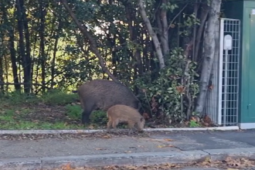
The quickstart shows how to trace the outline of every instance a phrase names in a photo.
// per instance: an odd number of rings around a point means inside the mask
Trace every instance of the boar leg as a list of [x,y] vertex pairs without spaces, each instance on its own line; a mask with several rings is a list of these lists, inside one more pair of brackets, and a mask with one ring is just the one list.
[[128,122],[128,125],[129,129],[133,129],[135,125],[136,124],[132,122]]
[[130,136],[131,132],[132,134],[134,129],[135,123],[132,122],[128,122],[128,126],[129,128],[128,133]]
[[116,127],[118,124],[117,120],[113,120],[115,121],[112,121],[112,126],[115,130],[116,128]]
[[109,130],[112,126],[112,122],[110,118],[107,124],[107,129]]
[[83,102],[84,106],[84,109],[82,115],[82,122],[83,124],[87,124],[90,123],[90,115],[93,110],[94,110],[94,106],[90,103],[87,102],[86,104],[84,103]]

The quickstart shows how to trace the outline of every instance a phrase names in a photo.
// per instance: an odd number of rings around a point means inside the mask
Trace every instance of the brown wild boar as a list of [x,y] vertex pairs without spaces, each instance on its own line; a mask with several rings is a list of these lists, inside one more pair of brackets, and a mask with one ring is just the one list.
[[83,108],[82,118],[82,122],[83,124],[91,122],[89,118],[92,111],[100,109],[101,110],[106,111],[112,106],[118,104],[123,104],[134,108],[139,110],[141,108],[139,100],[135,96],[130,89],[120,83],[102,79],[97,79],[85,83],[80,86],[77,91],[78,93],[82,108]]
[[144,117],[135,109],[131,107],[124,105],[119,105],[119,104],[111,107],[107,110],[107,114],[108,120],[107,127],[108,131],[111,127],[116,128],[117,125],[122,122],[128,123],[128,127],[133,130],[135,126],[137,130],[141,132],[141,130],[142,132],[144,127],[145,121]]

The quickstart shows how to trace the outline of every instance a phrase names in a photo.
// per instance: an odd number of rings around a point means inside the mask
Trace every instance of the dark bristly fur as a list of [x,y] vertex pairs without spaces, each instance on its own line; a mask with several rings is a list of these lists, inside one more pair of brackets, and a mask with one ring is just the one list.
[[89,123],[90,119],[89,118],[92,111],[100,109],[105,111],[112,106],[118,104],[123,104],[132,107],[136,109],[140,109],[140,105],[139,101],[135,96],[130,89],[123,85],[122,84],[107,80],[101,79],[97,79],[85,83],[81,85],[78,89],[78,93],[83,110],[82,117],[82,123]]

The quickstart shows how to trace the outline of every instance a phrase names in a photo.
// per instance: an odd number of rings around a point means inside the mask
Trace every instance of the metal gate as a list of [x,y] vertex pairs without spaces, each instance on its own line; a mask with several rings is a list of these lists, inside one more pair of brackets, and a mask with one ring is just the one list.
[[210,117],[215,124],[226,126],[234,126],[238,124],[239,100],[239,77],[240,53],[240,39],[241,41],[240,32],[240,20],[234,19],[222,18],[220,24],[220,33],[219,54],[215,59],[211,77],[210,79],[210,83],[214,87],[209,90],[207,94],[207,99],[206,104],[204,110],[206,114]]

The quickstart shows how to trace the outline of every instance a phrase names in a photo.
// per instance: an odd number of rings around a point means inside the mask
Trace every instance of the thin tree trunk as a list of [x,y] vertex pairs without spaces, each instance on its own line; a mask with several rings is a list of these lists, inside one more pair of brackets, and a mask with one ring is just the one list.
[[40,57],[41,61],[42,77],[42,91],[45,92],[45,85],[46,71],[45,64],[46,64],[45,47],[45,40],[44,42],[45,38],[44,34],[45,32],[45,19],[46,11],[45,6],[43,0],[39,0],[40,8],[40,29],[39,33],[40,37]]
[[160,43],[157,36],[153,30],[152,26],[147,16],[144,6],[144,2],[143,0],[139,0],[139,6],[141,15],[144,22],[149,33],[153,40],[153,41],[156,51],[159,61],[160,69],[163,69],[165,66],[165,62],[164,58],[160,44]]
[[197,33],[195,46],[194,55],[193,57],[194,61],[197,61],[198,59],[199,48],[201,47],[201,41],[204,30],[205,25],[207,17],[208,17],[209,11],[208,7],[204,5],[203,4],[202,9],[200,21],[200,26]]
[[[20,3],[24,2],[21,0],[16,0],[17,15],[18,25],[19,41],[19,54],[20,58],[22,61],[22,63],[24,71],[24,77],[25,75],[26,60],[25,51],[24,37],[23,33],[24,29],[23,22],[23,18],[22,16],[24,15],[22,9],[21,10],[21,5]],[[24,87],[25,89],[25,85],[24,83]],[[25,84],[25,81],[24,82]]]
[[[1,32],[0,37],[0,94],[2,93],[3,95],[4,91],[4,67],[3,69],[4,65],[4,61],[3,60],[5,55],[4,54],[4,47],[5,49],[4,45],[5,47],[4,42],[4,34],[5,33]],[[5,23],[4,22],[3,19],[0,23],[1,25]]]
[[[16,54],[14,42],[15,41],[14,38],[14,31],[11,25],[10,25],[10,29],[8,30],[9,38],[9,43],[10,57],[12,65],[12,71],[14,83],[14,86],[16,91],[20,91],[21,89],[21,87],[19,81],[17,69],[17,66],[16,61],[17,63]],[[11,24],[7,17],[7,11],[4,5],[0,7],[2,8],[1,9],[3,13],[3,17],[5,24],[10,24]]]
[[221,4],[221,0],[212,0],[211,3],[209,11],[209,17],[206,28],[205,29],[204,43],[203,62],[203,66],[201,75],[200,80],[200,94],[199,94],[196,108],[196,112],[200,114],[200,116],[202,116],[205,102],[206,96],[208,89],[209,80],[214,60],[214,56],[217,54],[216,49],[216,43],[218,43],[219,33],[219,16]]
[[[193,38],[192,42],[193,40],[192,45],[193,43],[192,48],[192,61],[195,61],[195,50],[196,46],[197,34],[197,27],[196,23],[193,27],[193,36],[192,40]],[[194,5],[194,17],[197,18],[198,14],[199,5],[198,0],[196,0],[195,4]]]
[[56,57],[57,49],[59,38],[59,34],[62,28],[62,22],[60,18],[58,21],[59,24],[56,32],[55,33],[55,37],[54,35],[55,39],[53,52],[53,56],[51,66],[51,88],[53,88],[53,87],[55,83],[54,84],[55,71],[55,67]]
[[[168,35],[169,37],[168,32],[168,28],[167,15],[167,11],[163,8],[162,10],[161,8],[160,15],[160,19],[159,23],[160,21],[162,22],[161,26],[162,26],[160,37],[161,37],[161,41],[163,50],[164,57],[165,56],[169,54],[169,44],[168,40],[169,42]],[[166,0],[162,0],[162,6],[165,5],[166,5]]]
[[[1,55],[0,58],[0,95],[2,93],[3,95],[4,91],[4,78],[3,73],[4,75],[3,62],[3,55]],[[0,42],[0,45],[2,45],[2,42]]]
[[[19,42],[19,46],[20,56],[22,59],[22,64],[24,72],[24,89],[25,93],[30,93],[31,87],[31,67],[30,48],[30,43],[29,38],[28,25],[26,20],[26,16],[24,6],[24,1],[22,0],[16,0],[17,15],[18,21]],[[26,46],[26,51],[25,48],[25,44],[23,32],[25,32]]]
[[[27,15],[22,16],[24,17],[23,22],[24,20],[24,29],[25,35],[26,49],[26,53],[25,58],[26,56],[25,61],[26,59],[25,65],[25,69],[24,69],[26,73],[24,77],[24,80],[26,84],[24,84],[25,86],[25,91],[26,93],[30,93],[32,85],[32,71],[31,64],[32,66],[31,54],[30,39],[30,35],[28,26],[28,22],[26,16]],[[24,10],[24,15],[25,13],[25,8]]]
[[[38,85],[35,84],[38,84],[38,73],[39,67],[38,65],[39,61],[36,62],[32,62],[31,67],[31,68],[33,71],[31,73],[32,82],[35,81],[35,83],[32,87],[31,89],[33,93],[34,92],[38,90]],[[33,53],[31,54],[32,56],[31,55],[31,60],[34,61],[34,58],[37,46],[37,42],[39,38],[38,38],[37,34],[36,34],[32,32],[31,35],[34,35],[33,49]],[[40,23],[40,19],[36,19],[38,20],[36,22],[38,27],[40,26],[38,26]],[[35,77],[33,76],[36,75]],[[35,74],[34,72],[35,70]]]
[[12,70],[14,82],[15,89],[16,91],[20,91],[21,90],[21,86],[19,82],[18,71],[16,61],[17,63],[16,54],[14,42],[14,33],[13,29],[10,29],[9,32],[9,39],[10,53],[12,66]]

